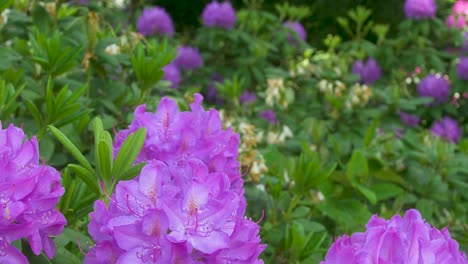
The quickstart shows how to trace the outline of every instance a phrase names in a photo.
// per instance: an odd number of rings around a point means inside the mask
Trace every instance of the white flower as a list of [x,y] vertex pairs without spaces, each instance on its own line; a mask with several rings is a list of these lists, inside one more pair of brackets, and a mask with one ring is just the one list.
[[106,53],[112,55],[120,54],[121,50],[120,52],[120,47],[118,45],[114,44],[107,46],[104,51]]
[[279,142],[279,135],[277,133],[270,131],[269,131],[267,135],[267,143],[270,144],[278,144]]
[[10,12],[10,9],[6,9],[1,13],[2,19],[2,20],[0,24],[5,25],[8,21],[8,16]]
[[286,138],[292,138],[293,136],[293,134],[289,127],[287,125],[283,125],[282,131],[280,135],[279,136],[279,140],[281,143],[284,142]]

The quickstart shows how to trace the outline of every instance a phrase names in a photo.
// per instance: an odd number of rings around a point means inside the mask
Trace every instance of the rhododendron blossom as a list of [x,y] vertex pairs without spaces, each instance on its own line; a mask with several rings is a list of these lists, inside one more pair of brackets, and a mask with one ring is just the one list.
[[180,46],[177,50],[177,54],[178,54],[175,60],[174,61],[175,65],[180,69],[187,70],[199,68],[203,66],[203,60],[197,48],[195,48],[188,46]]
[[170,81],[171,83],[171,88],[177,89],[182,79],[181,73],[179,69],[175,64],[174,62],[171,63],[163,67],[164,75],[162,79],[163,80]]
[[15,247],[10,244],[14,241],[24,238],[28,240],[34,254],[39,255],[43,250],[49,258],[53,258],[55,254],[55,245],[51,238],[61,233],[66,223],[65,217],[55,208],[60,198],[64,193],[64,189],[61,185],[59,172],[52,167],[40,164],[38,142],[34,136],[28,141],[23,130],[12,125],[3,130],[0,122],[0,226],[0,263],[28,263],[26,257]]
[[411,127],[418,126],[420,119],[418,116],[406,113],[402,111],[399,111],[398,113],[400,117],[401,122],[406,126]]
[[370,85],[377,81],[381,76],[381,69],[378,63],[375,59],[371,58],[370,58],[366,61],[358,60],[354,63],[353,68],[352,70],[354,74],[358,75],[361,77],[360,81],[365,84]]
[[434,18],[437,10],[437,6],[435,0],[406,0],[404,7],[405,14],[407,18],[419,20],[424,19]]
[[218,27],[223,28],[228,30],[233,28],[236,20],[236,13],[230,2],[227,1],[222,3],[218,3],[217,1],[213,1],[207,5],[203,11],[201,16],[202,20],[204,26],[209,27]]
[[457,75],[460,80],[468,80],[468,57],[462,57],[456,67]]
[[449,97],[450,91],[450,86],[447,80],[444,79],[444,77],[431,74],[423,79],[418,85],[417,90],[421,97],[428,97],[433,98],[433,104],[439,104],[447,101]]
[[115,148],[116,153],[127,135],[142,127],[146,127],[147,135],[144,145],[137,159],[138,162],[146,161],[146,165],[135,179],[118,183],[108,205],[99,200],[95,204],[88,229],[90,234],[96,243],[87,254],[85,263],[147,263],[264,263],[257,258],[266,246],[260,244],[259,227],[256,223],[244,217],[246,206],[238,156],[239,136],[230,129],[223,130],[218,112],[213,109],[206,111],[201,106],[202,96],[197,94],[189,112],[180,112],[175,101],[163,97],[155,113],[146,112],[144,104],[135,110],[135,117],[128,129],[119,132],[116,137]]
[[[305,41],[307,36],[307,33],[305,29],[301,23],[296,21],[287,21],[282,25],[289,29],[295,32],[300,40]],[[293,44],[296,42],[294,37],[290,34],[288,34],[287,39],[288,37],[288,42]]]
[[449,117],[444,117],[443,119],[435,122],[434,123],[431,129],[431,131],[433,135],[438,136],[450,142],[457,143],[461,136],[461,130],[456,120],[453,119]]
[[150,36],[155,34],[159,34],[168,36],[172,36],[174,33],[174,26],[171,18],[164,8],[158,7],[156,6],[152,8],[145,8],[142,13],[138,20],[137,25],[138,30],[142,35],[146,36]]
[[467,264],[468,261],[464,253],[459,251],[458,244],[455,240],[451,238],[447,229],[439,230],[426,223],[419,212],[415,209],[407,210],[403,218],[399,215],[393,216],[390,220],[386,220],[375,215],[370,219],[366,226],[366,231],[362,233],[355,233],[350,237],[346,235],[337,239],[330,248],[325,259],[321,264],[379,264],[390,263],[395,264],[422,263],[426,264],[430,263],[445,264]]

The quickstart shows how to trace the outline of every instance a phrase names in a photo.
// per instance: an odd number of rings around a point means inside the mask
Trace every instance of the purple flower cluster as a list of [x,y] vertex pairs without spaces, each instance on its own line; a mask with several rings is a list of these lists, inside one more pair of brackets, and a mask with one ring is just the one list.
[[420,119],[418,116],[399,111],[398,113],[400,117],[401,122],[406,126],[411,127],[418,126],[420,121]]
[[138,20],[137,25],[138,30],[142,35],[146,36],[150,36],[155,34],[159,34],[168,36],[172,36],[174,33],[174,26],[171,18],[164,8],[159,7],[155,6],[155,7],[149,9],[145,8],[142,13]]
[[321,264],[335,264],[384,263],[400,264],[415,263],[448,263],[467,264],[468,261],[464,253],[459,250],[458,243],[450,237],[448,229],[439,230],[426,223],[418,211],[413,208],[405,212],[404,218],[398,215],[394,216],[388,221],[375,215],[367,222],[365,233],[354,233],[350,238],[346,235],[337,239],[330,248],[325,259]]
[[457,71],[458,78],[461,80],[468,80],[468,57],[462,57],[457,65],[456,69]]
[[428,74],[418,85],[417,90],[421,97],[429,97],[433,98],[433,104],[438,104],[446,102],[448,100],[450,92],[450,86],[447,80],[446,80],[441,76],[437,76],[432,74]]
[[211,80],[208,86],[208,88],[206,92],[206,98],[208,102],[210,102],[214,103],[218,105],[223,105],[224,101],[219,94],[217,89],[216,86],[217,83],[222,83],[224,82],[224,78],[219,74],[218,73],[214,73],[211,78]]
[[240,95],[239,100],[241,104],[248,104],[253,103],[256,99],[256,93],[254,92],[250,92],[246,90]]
[[175,89],[177,89],[179,85],[182,80],[181,73],[179,69],[174,62],[171,63],[163,67],[164,75],[162,79],[163,80],[170,81],[171,83],[171,87]]
[[182,76],[181,70],[192,70],[203,66],[203,60],[198,50],[198,49],[188,46],[179,46],[177,50],[177,57],[170,64],[166,65],[163,69],[164,73],[165,73],[162,79],[166,80],[171,82],[172,88],[177,89],[179,85],[182,80]]
[[38,144],[35,137],[28,141],[22,129],[13,126],[3,129],[0,122],[0,210],[2,214],[0,218],[0,263],[28,263],[26,257],[15,247],[10,243],[18,239],[27,238],[33,252],[38,256],[43,250],[50,259],[55,255],[55,245],[50,236],[54,236],[60,234],[66,224],[66,219],[55,207],[61,197],[64,193],[64,189],[61,185],[59,172],[50,166],[40,165]]
[[458,125],[457,121],[449,117],[444,117],[442,120],[434,122],[433,127],[432,125],[431,131],[433,135],[438,136],[446,140],[451,142],[456,143],[459,141],[461,134],[461,130],[459,126]]
[[188,70],[199,68],[203,66],[203,60],[197,48],[195,48],[188,46],[179,46],[177,50],[177,54],[178,54],[175,60],[174,61],[175,64],[179,69]]
[[233,28],[236,20],[236,13],[230,2],[227,1],[222,3],[218,3],[217,1],[213,1],[207,5],[204,9],[201,16],[204,26],[209,27],[218,27],[223,28],[228,30]]
[[263,118],[263,119],[272,124],[276,124],[277,122],[276,113],[272,110],[265,110],[259,113],[259,117]]
[[375,59],[371,58],[367,58],[369,59],[365,62],[361,61],[363,60],[358,60],[354,63],[352,71],[355,74],[360,76],[361,77],[360,81],[368,85],[371,85],[381,77],[381,69],[378,63]]
[[95,204],[88,230],[96,244],[87,254],[85,263],[103,263],[111,260],[118,263],[264,263],[257,258],[266,246],[260,244],[259,225],[244,217],[246,206],[238,156],[239,135],[234,133],[231,129],[223,130],[218,112],[213,109],[205,111],[201,105],[202,95],[196,94],[190,112],[180,112],[175,101],[167,98],[162,99],[155,113],[146,112],[144,104],[135,110],[135,118],[128,129],[119,132],[116,138],[115,151],[119,149],[125,137],[140,127],[146,127],[147,135],[143,148],[136,161],[147,161],[146,165],[135,179],[118,183],[107,207],[100,199]]
[[463,41],[462,51],[467,52],[468,50],[468,31],[464,33],[463,37],[464,43]]
[[405,14],[407,18],[419,20],[423,19],[434,18],[437,10],[437,6],[434,0],[406,0],[404,7]]
[[[295,32],[296,32],[297,36],[303,41],[305,41],[307,36],[307,33],[303,26],[300,22],[296,21],[287,21],[282,25],[289,29]],[[288,42],[292,44],[295,44],[296,42],[294,37],[290,34],[288,34]]]

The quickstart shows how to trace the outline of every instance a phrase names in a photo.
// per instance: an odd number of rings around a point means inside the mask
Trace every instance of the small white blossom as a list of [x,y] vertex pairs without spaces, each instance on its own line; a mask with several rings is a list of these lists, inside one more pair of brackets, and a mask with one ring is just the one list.
[[120,52],[120,48],[119,46],[115,44],[110,44],[112,45],[107,46],[104,51],[106,53],[110,55],[113,55],[120,54],[121,50]]

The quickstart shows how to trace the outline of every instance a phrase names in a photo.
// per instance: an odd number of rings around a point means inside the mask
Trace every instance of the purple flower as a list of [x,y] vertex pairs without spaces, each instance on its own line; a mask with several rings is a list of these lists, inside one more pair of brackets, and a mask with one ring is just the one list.
[[426,223],[418,211],[413,208],[405,212],[404,218],[399,215],[393,216],[390,220],[386,220],[375,215],[370,219],[366,226],[366,231],[362,233],[355,233],[350,237],[346,235],[337,239],[330,248],[325,259],[321,264],[347,264],[370,263],[389,263],[396,264],[419,263],[447,263],[467,264],[468,261],[464,253],[459,250],[457,242],[451,238],[449,232],[446,228],[439,230]]
[[462,57],[457,65],[457,74],[459,79],[462,80],[468,80],[468,57]]
[[255,101],[256,99],[256,93],[254,92],[250,92],[246,90],[240,95],[239,100],[241,104],[249,104]]
[[464,52],[468,51],[468,31],[464,33],[464,42],[462,47],[462,51],[466,51]]
[[259,113],[259,116],[267,121],[272,124],[276,124],[277,122],[277,120],[275,112],[271,110],[266,110]]
[[207,5],[204,9],[201,16],[204,26],[209,27],[217,27],[224,28],[228,30],[233,28],[236,20],[236,13],[234,9],[228,1],[221,3],[216,2],[218,1],[213,1]]
[[360,81],[368,85],[371,85],[381,77],[381,69],[376,60],[372,58],[370,58],[365,62],[364,62],[360,60],[356,61],[353,66],[353,73],[360,76],[361,77]]
[[0,241],[0,263],[28,263],[25,256],[10,244],[14,241],[25,237],[28,241],[34,254],[39,255],[43,250],[50,259],[55,255],[55,245],[51,237],[60,234],[66,224],[65,217],[55,208],[60,198],[64,193],[64,189],[61,185],[59,172],[53,168],[39,163],[39,152],[37,140],[34,136],[31,140],[27,139],[22,129],[13,126],[3,129],[0,122]]
[[128,129],[120,131],[117,136],[114,147],[117,152],[126,136],[141,127],[146,127],[147,133],[143,148],[137,158],[137,162],[146,161],[145,165],[138,176],[132,180],[119,182],[108,206],[99,200],[95,202],[88,230],[96,245],[89,250],[84,263],[102,263],[108,261],[122,263],[264,263],[257,259],[266,246],[260,244],[259,229],[257,224],[245,218],[246,201],[244,196],[243,183],[239,170],[240,164],[237,160],[240,135],[233,133],[231,129],[223,130],[219,113],[213,109],[205,111],[201,105],[202,95],[196,94],[190,112],[180,112],[175,101],[165,98],[161,99],[156,113],[146,112],[144,104],[135,110],[135,117]]
[[449,97],[450,90],[450,86],[447,80],[441,77],[431,74],[425,77],[418,85],[417,90],[421,97],[429,97],[433,98],[433,104],[439,104],[447,101]]
[[218,105],[222,105],[224,104],[224,100],[219,96],[216,86],[216,83],[222,83],[224,80],[222,76],[216,73],[214,73],[211,78],[210,85],[209,83],[208,89],[206,93],[206,98],[208,102],[210,102],[214,103]]
[[406,126],[411,127],[418,126],[420,121],[420,119],[418,116],[409,114],[402,111],[399,111],[398,113],[400,117],[401,122]]
[[404,7],[405,14],[407,18],[418,20],[432,18],[434,18],[437,10],[437,6],[434,0],[406,0]]
[[174,26],[171,18],[167,12],[162,8],[156,6],[151,9],[145,8],[142,13],[138,20],[137,25],[138,30],[142,35],[146,36],[150,36],[155,34],[159,34],[168,36],[172,36],[174,32]]
[[199,68],[204,65],[203,64],[203,60],[198,50],[198,49],[188,46],[179,46],[177,50],[178,55],[174,61],[175,64],[178,68],[186,70]]
[[175,89],[177,89],[182,79],[181,74],[179,68],[174,64],[176,63],[171,63],[163,67],[164,75],[162,79],[165,80],[170,81],[171,83],[171,87]]
[[[296,32],[297,36],[303,41],[305,41],[307,36],[307,33],[301,23],[297,21],[287,21],[282,25],[284,26],[289,29],[290,29],[295,32]],[[288,35],[288,39],[289,43],[294,44],[295,42],[295,38],[289,34]]]
[[458,125],[457,121],[449,117],[445,117],[441,120],[436,122],[435,121],[431,129],[431,131],[433,135],[438,136],[446,140],[451,142],[456,143],[459,141],[461,134],[461,130],[459,126]]

